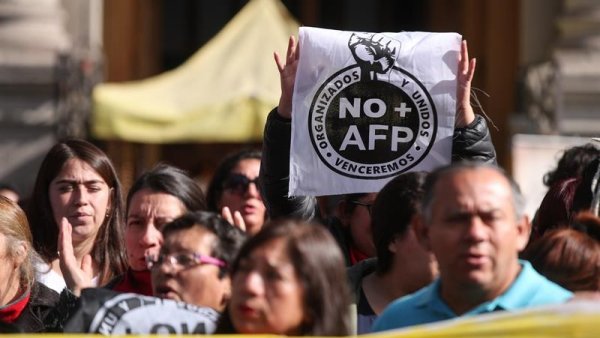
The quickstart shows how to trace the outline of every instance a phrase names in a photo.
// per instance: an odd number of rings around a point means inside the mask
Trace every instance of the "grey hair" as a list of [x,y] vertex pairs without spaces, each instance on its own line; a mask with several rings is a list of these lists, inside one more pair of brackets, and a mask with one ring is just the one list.
[[435,197],[435,189],[438,182],[444,177],[462,171],[484,169],[490,169],[500,174],[509,184],[511,188],[512,201],[516,219],[521,219],[525,214],[525,207],[526,201],[519,186],[508,174],[505,170],[495,165],[479,162],[461,161],[437,169],[430,173],[427,177],[424,184],[424,194],[422,202],[422,211],[424,219],[428,224],[432,218],[432,207]]

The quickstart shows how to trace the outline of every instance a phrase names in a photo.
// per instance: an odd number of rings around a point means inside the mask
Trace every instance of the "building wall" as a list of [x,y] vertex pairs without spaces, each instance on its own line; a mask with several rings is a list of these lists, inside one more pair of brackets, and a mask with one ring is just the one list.
[[[478,67],[474,82],[476,87],[489,94],[489,98],[480,93],[479,97],[487,115],[495,127],[491,128],[500,164],[510,169],[510,139],[509,120],[515,109],[516,84],[519,60],[519,18],[520,8],[518,0],[459,0],[453,1],[417,0],[404,1],[384,0],[283,0],[284,4],[302,24],[336,29],[378,31],[422,30],[427,31],[457,31],[468,39],[471,55],[478,58]],[[108,81],[123,81],[144,78],[175,66],[199,48],[248,1],[241,0],[220,2],[216,7],[214,1],[200,0],[161,1],[156,0],[105,0],[104,43],[107,60],[106,75]],[[206,171],[205,158],[198,154],[188,158],[189,162],[180,164],[184,169]],[[126,172],[130,175],[138,172],[152,163],[143,159],[129,159],[129,164],[117,163],[127,168]],[[163,159],[161,146],[151,146],[158,153],[151,158]],[[130,152],[137,155],[144,152]]]
[[55,143],[57,127],[62,119],[58,112],[60,76],[60,55],[70,48],[71,42],[64,28],[65,13],[59,0],[23,0],[3,3],[0,24],[0,157],[4,160],[0,169],[0,181],[14,185],[23,197],[29,195],[38,169],[45,152]]
[[552,52],[553,46],[557,40],[557,31],[555,23],[561,9],[561,0],[524,0],[520,2],[520,27],[519,32],[520,38],[519,47],[520,51],[519,56],[519,66],[525,66],[549,60],[552,56]]

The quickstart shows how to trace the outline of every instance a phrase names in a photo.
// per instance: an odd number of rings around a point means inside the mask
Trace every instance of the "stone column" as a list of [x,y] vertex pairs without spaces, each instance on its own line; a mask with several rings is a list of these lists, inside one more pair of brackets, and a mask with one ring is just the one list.
[[563,11],[557,22],[559,34],[559,40],[554,51],[554,59],[557,67],[556,106],[556,119],[558,132],[562,134],[570,134],[600,136],[600,4],[596,1],[583,1],[563,0]]
[[3,160],[0,170],[0,179],[17,187],[23,197],[29,195],[38,168],[42,158],[55,141],[57,118],[56,112],[58,87],[57,66],[61,55],[70,48],[70,40],[64,29],[65,14],[59,0],[5,0],[0,3],[0,66],[0,156]]

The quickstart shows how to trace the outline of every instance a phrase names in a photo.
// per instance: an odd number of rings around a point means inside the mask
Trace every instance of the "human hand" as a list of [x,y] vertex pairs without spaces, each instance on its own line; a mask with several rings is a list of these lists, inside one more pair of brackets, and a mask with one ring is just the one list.
[[390,38],[383,34],[359,33],[352,33],[348,42],[349,47],[362,72],[361,79],[366,80],[374,80],[377,74],[385,74],[392,68],[397,57],[400,46],[400,42]]
[[292,100],[297,69],[299,58],[299,47],[297,42],[293,36],[290,36],[287,51],[285,63],[283,62],[279,53],[274,52],[274,58],[280,74],[281,92],[278,109],[278,113],[285,118],[291,119],[292,113]]
[[88,287],[92,287],[93,285],[92,281],[93,277],[92,260],[91,255],[87,254],[82,258],[81,264],[78,263],[74,253],[72,242],[72,227],[66,217],[63,217],[61,221],[58,242],[59,258],[60,268],[68,288],[71,292],[77,296],[80,296],[81,290]]
[[223,207],[221,212],[221,216],[228,222],[243,231],[247,231],[246,230],[245,222],[240,212],[236,210],[232,215],[230,208],[228,207]]
[[471,83],[474,75],[476,64],[476,58],[469,59],[467,44],[466,40],[463,40],[461,44],[461,50],[459,54],[457,82],[457,103],[456,112],[455,127],[459,128],[468,126],[476,118],[470,102],[471,100]]

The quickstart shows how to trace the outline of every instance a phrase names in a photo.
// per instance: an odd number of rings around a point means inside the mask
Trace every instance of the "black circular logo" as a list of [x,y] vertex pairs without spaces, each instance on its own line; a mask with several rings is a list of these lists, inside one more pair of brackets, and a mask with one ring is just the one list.
[[344,176],[366,179],[379,179],[394,176],[411,168],[420,162],[432,147],[437,128],[437,119],[434,105],[429,94],[421,83],[409,73],[395,66],[390,67],[384,81],[369,73],[358,64],[344,68],[329,78],[319,89],[313,99],[309,114],[309,131],[312,143],[320,158],[329,168]]

